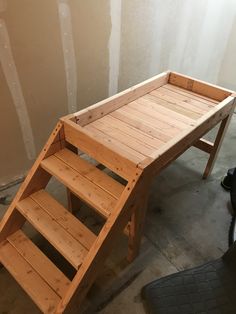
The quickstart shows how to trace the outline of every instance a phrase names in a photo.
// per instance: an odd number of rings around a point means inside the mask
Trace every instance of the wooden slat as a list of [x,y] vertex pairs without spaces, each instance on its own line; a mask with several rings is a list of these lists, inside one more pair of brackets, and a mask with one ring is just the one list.
[[86,255],[88,251],[77,241],[67,232],[41,207],[32,199],[30,197],[23,200],[18,203],[17,208],[37,230],[58,250],[76,269],[78,269]]
[[169,125],[166,123],[162,121],[158,120],[154,117],[144,112],[144,110],[142,111],[138,110],[128,106],[126,106],[121,109],[118,109],[125,114],[128,113],[132,115],[134,116],[132,117],[138,118],[152,125],[154,128],[159,129],[166,133],[168,136],[172,137],[179,133],[181,131],[179,128]]
[[79,125],[83,126],[91,122],[96,120],[109,113],[136,99],[141,96],[167,83],[168,82],[169,72],[164,72],[130,88],[98,103],[73,115],[74,116],[68,115],[70,116],[63,118],[66,120],[73,118],[76,120]]
[[206,104],[210,106],[214,106],[220,102],[211,98],[201,95],[177,86],[176,85],[166,84],[162,86],[162,87],[176,92],[182,95],[184,95],[196,100],[197,100]]
[[98,169],[98,167],[93,165],[87,161],[76,155],[67,149],[65,149],[58,151],[55,155],[56,157],[60,159],[69,166],[71,167],[83,176],[110,194],[115,198],[118,199],[121,195],[124,189],[124,186],[120,183],[102,171]]
[[84,246],[88,250],[90,249],[96,239],[96,235],[91,231],[74,216],[59,203],[44,190],[42,190],[35,193],[30,196],[34,201],[50,215],[53,220],[54,220],[74,238]]
[[166,142],[171,139],[171,136],[168,135],[163,131],[154,127],[146,121],[143,121],[143,119],[138,119],[140,118],[135,117],[131,114],[127,113],[128,112],[125,113],[119,110],[117,110],[109,114],[111,116],[121,121],[126,123],[131,126],[149,135],[162,141],[162,142]]
[[67,141],[75,146],[79,148],[84,152],[110,169],[119,175],[127,180],[134,174],[136,170],[136,166],[139,161],[138,159],[137,162],[130,159],[130,155],[125,153],[127,152],[118,147],[111,142],[113,141],[100,140],[90,133],[74,123],[75,122],[68,121],[64,123],[65,136]]
[[173,96],[173,95],[174,94],[170,95],[170,91],[162,89],[165,91],[155,90],[150,93],[161,99],[163,99],[171,103],[172,104],[174,104],[196,114],[200,117],[200,116],[208,111],[209,110],[202,109],[192,104],[179,100],[178,97]]
[[61,160],[55,156],[51,156],[43,161],[42,160],[41,166],[47,171],[55,177],[68,188],[83,201],[98,211],[98,213],[105,217],[108,217],[115,206],[117,200],[108,193],[90,181],[86,178],[80,175],[77,171],[70,167],[65,163]]
[[176,102],[175,102],[172,100],[171,102],[164,99],[155,94],[151,94],[153,93],[149,94],[149,97],[152,97],[152,99],[155,103],[155,100],[157,103],[165,108],[167,108],[172,111],[185,116],[194,120],[196,120],[201,116],[197,113],[192,111],[185,107],[181,106]]
[[0,246],[0,250],[1,262],[21,286],[37,305],[43,313],[48,314],[55,313],[55,309],[60,300],[59,296],[52,290],[49,286],[33,268],[17,251],[8,241],[4,241]]
[[95,138],[99,140],[103,141],[110,144],[115,148],[113,149],[119,150],[122,154],[127,156],[131,162],[132,161],[135,164],[137,165],[140,161],[145,159],[146,158],[145,155],[142,154],[128,146],[111,137],[103,132],[94,127],[90,124],[86,126],[85,125],[86,131],[87,131]]
[[212,108],[214,108],[215,107],[211,104],[212,105],[205,104],[205,103],[192,98],[186,95],[183,95],[173,90],[167,89],[162,87],[158,89],[159,92],[165,94],[189,105],[193,106],[193,108],[197,108],[197,111],[198,109],[200,113],[207,112]]
[[170,116],[168,116],[162,113],[160,109],[160,111],[158,110],[159,108],[152,102],[146,99],[140,99],[135,102],[130,103],[129,106],[130,107],[134,109],[149,115],[157,120],[157,122],[160,121],[165,123],[166,124],[179,129],[185,129],[187,126],[188,128],[189,123],[185,123]]
[[138,140],[142,143],[147,144],[153,148],[157,148],[161,146],[164,142],[134,127],[110,115],[108,115],[104,117],[100,120],[110,125],[128,135],[133,137],[133,138]]
[[19,230],[7,238],[8,241],[26,261],[30,265],[54,291],[58,296],[62,298],[66,292],[70,283],[70,280],[50,261],[37,247],[21,230]]
[[222,101],[232,94],[233,92],[230,91],[219,87],[212,84],[208,83],[186,76],[179,74],[180,73],[171,72],[169,78],[169,83],[186,89],[204,96],[206,96],[213,99],[218,101]]
[[161,100],[156,97],[149,94],[148,94],[137,100],[137,102],[141,102],[148,101],[149,103],[148,105],[159,112],[178,121],[180,121],[188,125],[192,125],[193,124],[195,120],[185,115],[179,113],[175,111],[170,110],[169,108],[165,107],[165,102],[161,103],[164,105],[161,105],[158,103],[163,101]]
[[94,129],[94,128],[102,132],[108,136],[118,141],[118,143],[122,143],[127,146],[131,148],[141,154],[145,156],[149,156],[154,150],[154,148],[145,143],[144,143],[137,139],[124,132],[118,128],[115,127],[115,125],[111,125],[99,119],[88,125],[84,127],[89,130]]

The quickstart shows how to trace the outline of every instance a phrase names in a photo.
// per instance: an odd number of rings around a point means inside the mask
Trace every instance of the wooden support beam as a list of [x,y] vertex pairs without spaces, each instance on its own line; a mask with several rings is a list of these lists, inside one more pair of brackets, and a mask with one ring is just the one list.
[[193,146],[209,154],[212,152],[214,145],[215,144],[203,138],[200,139],[196,141],[198,142],[195,142]]

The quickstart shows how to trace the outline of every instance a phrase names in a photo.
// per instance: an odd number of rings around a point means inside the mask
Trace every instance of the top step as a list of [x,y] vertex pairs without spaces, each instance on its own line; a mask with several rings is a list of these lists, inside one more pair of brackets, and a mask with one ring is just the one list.
[[67,149],[63,149],[52,155],[41,162],[41,167],[54,176],[65,185],[83,201],[96,210],[105,218],[109,217],[124,189],[124,186],[103,172],[87,161]]

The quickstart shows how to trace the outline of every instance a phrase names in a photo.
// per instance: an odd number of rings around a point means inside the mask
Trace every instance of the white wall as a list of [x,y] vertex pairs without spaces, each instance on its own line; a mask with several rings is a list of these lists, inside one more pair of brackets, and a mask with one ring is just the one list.
[[163,1],[159,0],[123,0],[122,7],[121,50],[119,85],[119,89],[122,89],[157,73],[167,69],[175,70],[213,83],[219,83],[227,87],[236,89],[236,73],[235,69],[236,45],[236,0],[167,0]]

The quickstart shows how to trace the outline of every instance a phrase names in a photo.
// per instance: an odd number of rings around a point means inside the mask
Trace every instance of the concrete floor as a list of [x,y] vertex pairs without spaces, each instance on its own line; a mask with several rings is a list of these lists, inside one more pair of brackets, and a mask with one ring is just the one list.
[[[236,117],[234,113],[233,119],[223,145],[212,175],[208,180],[202,181],[201,177],[207,158],[206,154],[194,148],[190,149],[158,176],[153,183],[149,203],[141,254],[132,264],[128,265],[125,259],[127,247],[127,240],[125,236],[121,237],[111,255],[104,265],[104,269],[91,290],[83,306],[83,313],[117,314],[124,313],[141,314],[146,313],[140,294],[142,286],[155,279],[183,269],[195,266],[220,256],[227,250],[228,232],[231,218],[229,200],[229,194],[221,188],[220,181],[228,168],[236,166]],[[35,306],[4,268],[0,270],[0,314],[40,313]],[[36,235],[34,230],[27,226],[25,230],[43,250],[48,252],[51,258],[57,260],[61,268],[71,275],[71,270],[65,262],[59,259],[56,253]],[[61,203],[65,193],[57,182],[53,181],[50,185],[49,189]],[[92,216],[82,212],[80,218],[95,228],[99,227],[99,222]],[[13,197],[18,187],[16,186],[0,193],[9,196],[9,200]],[[4,213],[8,206],[0,205],[0,218]],[[69,313],[79,313],[75,306]],[[214,136],[215,130],[209,134],[209,139]]]

